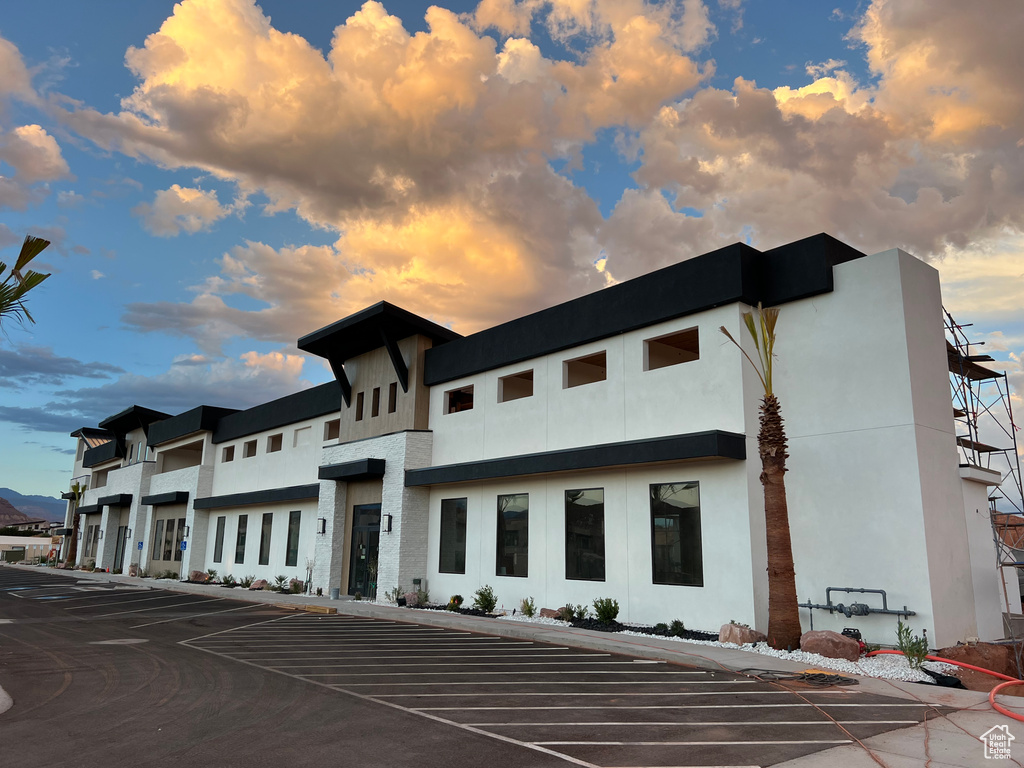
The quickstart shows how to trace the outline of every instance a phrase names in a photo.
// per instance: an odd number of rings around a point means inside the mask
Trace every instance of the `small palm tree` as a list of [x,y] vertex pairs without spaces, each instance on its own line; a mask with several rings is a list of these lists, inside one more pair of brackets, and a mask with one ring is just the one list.
[[73,567],[77,558],[77,546],[80,522],[80,516],[78,511],[85,492],[88,489],[86,484],[76,482],[71,485],[70,492],[72,504],[72,529],[71,538],[65,560],[65,565],[69,564]]
[[[29,235],[27,235],[23,244],[14,268],[0,282],[0,322],[7,318],[12,318],[21,323],[34,321],[25,304],[25,295],[51,275],[30,271],[22,272],[30,261],[50,245],[50,241]],[[0,277],[7,271],[7,264],[0,262]]]
[[760,408],[758,444],[762,468],[760,479],[764,489],[769,601],[768,609],[769,621],[767,636],[769,644],[776,649],[794,649],[798,647],[801,633],[785,484],[787,441],[779,402],[773,391],[772,377],[778,308],[762,308],[759,302],[756,312],[746,312],[741,316],[757,350],[758,362],[754,361],[724,326],[719,329],[741,352],[754,368],[765,391]]

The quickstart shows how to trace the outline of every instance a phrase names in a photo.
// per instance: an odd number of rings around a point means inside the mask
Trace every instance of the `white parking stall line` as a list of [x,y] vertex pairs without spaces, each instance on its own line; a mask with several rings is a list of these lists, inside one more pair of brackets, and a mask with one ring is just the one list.
[[[344,648],[340,648],[335,644],[328,644],[328,649],[314,648],[306,648],[294,650],[277,650],[257,651],[253,650],[241,651],[242,655],[248,656],[301,654],[312,653],[357,653],[369,650],[384,650],[395,645],[379,644],[369,644],[362,646],[353,646],[349,645]],[[414,650],[451,650],[457,652],[468,653],[475,649],[463,647],[459,648],[445,645],[435,645],[417,644]],[[488,650],[499,647],[519,645],[515,643],[497,643],[479,647],[478,650]],[[409,647],[401,644],[396,646],[396,650],[403,650]],[[528,650],[518,646],[515,650]]]
[[186,620],[191,618],[202,617],[249,609],[256,607],[260,607],[260,604],[250,604],[239,607],[217,611],[196,613],[185,616],[157,621],[131,627],[131,629],[140,628],[177,621]]
[[921,722],[917,720],[843,720],[835,721],[827,720],[795,721],[672,721],[607,722],[601,721],[579,722],[497,722],[467,723],[476,727],[581,727],[602,726],[645,727],[654,726],[667,727],[747,726],[835,726],[835,722],[847,725],[882,724],[903,725],[916,725]]
[[[546,658],[563,658],[608,657],[612,654],[547,654],[525,655],[484,654],[467,656],[463,655],[440,655],[432,654],[430,655],[412,657],[406,656],[406,659],[415,658],[477,659],[482,658],[495,658],[499,659],[512,658],[522,658],[529,659],[541,657]],[[308,661],[325,660],[354,660],[393,659],[393,655],[365,656],[345,656],[330,655],[304,659]],[[528,662],[506,664],[505,666],[522,665]],[[282,661],[297,661],[300,659],[281,658]],[[453,663],[464,666],[468,662],[458,661]],[[274,661],[274,658],[261,660],[264,661]],[[389,662],[388,667],[396,666]],[[418,665],[419,666],[429,666],[434,664]],[[371,666],[369,665],[351,665],[355,666]],[[584,662],[568,662],[572,663],[586,663]],[[625,662],[612,662],[616,663],[627,663]],[[469,663],[470,666],[476,663]]]
[[92,618],[102,618],[120,615],[157,610],[162,610],[171,608],[180,607],[224,600],[225,598],[218,598],[209,600],[191,601],[170,605],[166,605],[149,608],[131,610],[129,611],[122,611],[91,617]]
[[[574,671],[542,670],[544,671],[517,670],[506,672],[482,671],[469,671],[405,672],[335,673],[324,673],[325,676],[368,677],[378,677],[401,676],[405,677],[422,676],[439,676],[450,677],[454,675],[470,676],[515,675],[557,675],[560,681],[575,684],[587,684],[587,681],[566,680],[566,676],[575,675],[641,675],[662,674],[657,672],[610,670]],[[590,681],[590,684],[625,684],[648,685],[656,684],[673,685],[689,684],[694,685],[738,685],[759,684],[758,681],[740,680],[628,680],[626,681]],[[422,666],[420,665],[388,665],[388,670],[397,666]],[[543,681],[523,681],[524,684],[535,683],[543,683]],[[455,681],[451,684],[479,684],[474,682],[459,683]],[[421,665],[425,666],[452,666],[450,665]],[[515,684],[500,682],[496,684]],[[491,664],[483,666],[497,666]],[[669,676],[676,676],[673,672]]]
[[[373,698],[428,698],[498,697],[505,699],[512,697],[537,696],[555,697],[570,696],[582,697],[611,696],[618,698],[628,696],[638,697],[647,696],[737,696],[737,691],[702,691],[696,692],[688,691],[608,692],[585,692],[581,691],[565,692],[522,692],[496,691],[491,692],[427,693],[385,694],[374,694]],[[782,690],[765,690],[740,692],[749,695],[767,696],[774,695],[792,695],[792,691]],[[363,684],[384,687],[400,685],[393,684]],[[331,686],[340,689],[345,688],[346,684],[331,684]],[[432,685],[417,682],[415,685]],[[481,683],[462,683],[479,685]]]
[[[129,600],[124,600],[112,601],[107,603],[101,604],[100,608],[109,605],[114,606],[160,599],[178,599],[182,595],[178,593],[168,593],[168,594],[145,598],[140,598]],[[70,611],[98,607],[94,604],[85,604],[87,605],[69,607],[64,609]],[[87,597],[96,597],[101,595],[91,595]]]
[[547,741],[530,743],[539,746],[660,746],[664,747],[693,746],[764,746],[787,745],[809,745],[814,744],[831,745],[852,744],[852,740],[844,739],[842,740],[793,740],[717,741],[672,741],[668,742],[652,741]]
[[[563,680],[560,675],[558,681],[524,680],[504,682],[491,680],[479,681],[404,682],[400,683],[387,682],[381,683],[338,683],[342,685],[366,687],[427,686],[439,685],[448,686],[473,685],[477,686],[484,685],[492,686],[513,685],[543,685],[570,684],[574,686],[585,685],[631,685],[635,686],[656,685],[681,685],[675,681],[589,681]],[[425,675],[443,675],[447,677],[450,673],[403,673],[359,674],[349,675],[342,673],[320,673],[316,674],[303,674],[302,677],[377,677],[395,675],[406,677]],[[700,685],[717,684],[725,685],[732,684],[745,684],[747,681],[701,681]],[[688,695],[711,695],[722,692],[705,691],[703,692],[688,692]],[[505,691],[497,695],[521,695],[511,692]],[[466,674],[481,675],[494,674],[484,672],[478,673],[474,672]],[[740,693],[763,693],[760,691],[741,691]],[[545,672],[536,674],[556,675],[559,673]],[[736,691],[728,691],[726,695],[736,695]],[[662,691],[649,695],[663,695]],[[664,692],[670,694],[674,692]]]
[[[784,703],[780,704],[761,703],[757,704],[714,704],[686,705],[612,705],[515,707],[509,706],[461,707],[425,707],[420,709],[435,711],[516,711],[579,710],[660,710],[753,709],[776,708],[815,708],[816,705],[805,703]],[[930,708],[934,705],[922,703],[906,704],[857,704],[829,705],[825,704],[816,706],[880,707],[894,707],[911,706],[919,708]]]
[[[559,667],[576,666],[591,664],[619,664],[628,665],[630,662],[605,662],[571,661],[503,663],[499,662],[467,662],[463,660],[456,660],[445,663],[432,662],[430,663],[392,664],[387,665],[389,669],[407,667],[456,667],[475,666],[486,667],[492,670],[496,667],[510,667],[510,671],[505,671],[453,673],[451,674],[554,674],[550,671],[526,671],[522,667],[543,666],[555,666]],[[287,665],[291,667],[322,667],[367,668],[380,667],[379,662],[369,664],[317,664]],[[584,670],[578,671],[565,670],[565,674],[612,674],[616,672],[607,672],[599,670],[589,671]],[[676,673],[680,674],[700,674],[698,673]],[[441,672],[428,674],[447,674]],[[284,665],[273,665],[278,668]]]

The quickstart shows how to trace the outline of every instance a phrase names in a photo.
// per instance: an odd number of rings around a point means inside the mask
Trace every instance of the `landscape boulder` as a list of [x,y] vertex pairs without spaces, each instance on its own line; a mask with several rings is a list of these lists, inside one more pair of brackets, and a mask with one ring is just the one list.
[[251,590],[262,590],[267,588],[268,584],[266,580],[262,579],[258,579],[253,581],[249,588]]
[[828,630],[816,630],[804,633],[800,640],[800,650],[810,653],[814,653],[828,658],[845,659],[851,661],[858,661],[860,657],[860,644],[856,639],[842,635],[836,632]]
[[189,573],[189,581],[193,583],[198,583],[203,584],[208,583],[211,579],[210,575],[204,571],[194,570]]
[[720,628],[719,637],[719,642],[727,643],[731,643],[739,645],[751,644],[764,641],[767,637],[762,633],[743,625],[729,623],[724,625]]
[[305,586],[303,581],[293,578],[289,582],[288,591],[294,594],[301,594],[304,590]]
[[406,607],[417,607],[419,604],[419,596],[417,592],[409,592],[404,595],[406,602]]
[[560,616],[561,609],[541,608],[539,612],[539,616],[546,618],[558,619]]
[[139,564],[135,563],[129,564],[128,575],[132,577],[137,577],[139,574]]

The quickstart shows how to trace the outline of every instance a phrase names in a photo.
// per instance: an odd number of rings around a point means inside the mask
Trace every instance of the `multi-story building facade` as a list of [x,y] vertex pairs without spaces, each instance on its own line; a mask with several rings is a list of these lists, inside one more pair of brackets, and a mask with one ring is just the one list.
[[[987,512],[988,487],[999,484],[999,473],[960,463],[952,413],[938,276],[933,268],[898,249],[867,256],[823,234],[763,253],[744,245],[733,245],[466,337],[389,304],[379,304],[299,339],[300,349],[329,361],[336,380],[242,412],[202,405],[174,417],[136,406],[80,431],[74,476],[89,485],[81,506],[79,558],[106,568],[188,571],[215,568],[222,574],[307,578],[326,594],[382,593],[420,578],[436,599],[490,585],[507,608],[527,597],[550,607],[608,597],[618,599],[624,620],[655,622],[681,618],[690,626],[713,628],[733,618],[763,628],[767,621],[765,532],[756,438],[761,384],[720,328],[749,346],[741,315],[756,303],[781,307],[775,378],[789,437],[789,509],[800,600],[821,603],[828,587],[884,589],[890,606],[907,607],[934,643],[1002,636],[1002,606]],[[868,640],[890,641],[896,617],[879,613],[857,619]],[[816,628],[840,628],[847,618],[817,611]]]

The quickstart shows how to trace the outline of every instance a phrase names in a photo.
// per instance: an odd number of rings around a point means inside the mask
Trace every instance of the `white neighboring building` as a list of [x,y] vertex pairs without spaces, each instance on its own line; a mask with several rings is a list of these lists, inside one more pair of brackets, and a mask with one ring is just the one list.
[[[337,380],[242,412],[203,406],[173,417],[136,406],[82,431],[74,475],[88,478],[79,560],[95,559],[98,567],[231,573],[305,578],[310,567],[313,587],[348,594],[425,583],[436,601],[490,584],[506,608],[529,596],[548,608],[613,596],[621,606],[620,620],[651,623],[680,618],[690,627],[713,629],[732,618],[763,629],[767,623],[763,504],[756,441],[760,383],[718,327],[749,343],[740,315],[752,305],[781,306],[775,386],[791,443],[786,482],[800,602],[825,603],[827,587],[885,590],[888,608],[915,611],[909,623],[939,647],[972,636],[1002,638],[1001,601],[987,511],[988,488],[999,483],[998,474],[959,463],[950,395],[938,273],[898,249],[866,256],[822,234],[765,253],[737,244],[465,337],[384,302],[299,339],[299,348],[329,360]],[[896,615],[855,616],[801,609],[805,628],[859,627],[869,642],[893,642]],[[831,600],[881,608],[880,594],[839,592]]]

